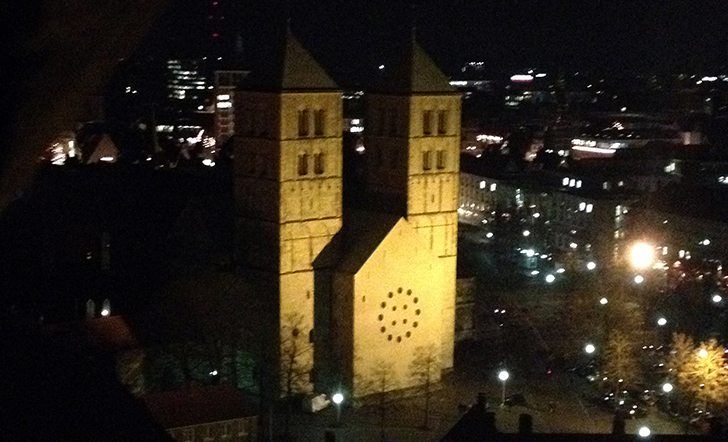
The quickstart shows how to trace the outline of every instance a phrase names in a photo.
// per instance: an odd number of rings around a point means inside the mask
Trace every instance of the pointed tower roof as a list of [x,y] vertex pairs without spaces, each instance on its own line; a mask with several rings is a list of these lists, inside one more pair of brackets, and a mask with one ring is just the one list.
[[383,92],[396,93],[434,93],[453,92],[453,88],[449,85],[449,81],[447,77],[418,43],[414,35],[402,55],[385,74],[378,89]]
[[260,58],[260,65],[254,68],[249,85],[252,89],[275,91],[310,90],[336,90],[340,89],[327,73],[297,39],[289,29],[282,38],[276,39],[276,44],[272,44]]

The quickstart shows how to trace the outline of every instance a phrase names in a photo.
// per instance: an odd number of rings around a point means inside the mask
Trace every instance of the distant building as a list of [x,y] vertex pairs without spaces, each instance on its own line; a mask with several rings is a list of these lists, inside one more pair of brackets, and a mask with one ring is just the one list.
[[251,406],[244,401],[239,393],[230,387],[218,386],[182,390],[145,396],[142,400],[155,421],[165,428],[176,442],[216,441],[237,442],[254,442],[258,440],[258,417]]
[[217,70],[215,73],[214,88],[215,92],[215,112],[214,135],[217,144],[220,145],[232,137],[235,132],[235,89],[241,85],[250,72],[242,70]]

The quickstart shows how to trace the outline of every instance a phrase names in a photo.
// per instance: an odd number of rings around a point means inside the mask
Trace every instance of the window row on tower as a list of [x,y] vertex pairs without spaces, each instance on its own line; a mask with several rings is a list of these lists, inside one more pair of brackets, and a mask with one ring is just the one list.
[[[309,174],[309,164],[311,161],[310,155],[304,152],[298,154],[297,166],[298,176],[304,176]],[[313,173],[319,175],[324,173],[325,161],[325,154],[318,152],[313,155]]]
[[[373,112],[374,117],[371,124],[371,134],[385,136],[397,136],[408,135],[405,133],[405,122],[401,120],[399,110],[393,107]],[[448,110],[428,110],[423,111],[422,118],[422,135],[428,136],[437,135],[445,135],[449,134],[449,125]]]
[[435,163],[434,166],[438,169],[443,169],[446,167],[447,159],[447,152],[443,150],[431,151],[422,151],[422,169],[426,171],[431,170],[433,166],[433,162]]
[[[298,136],[302,137],[316,136],[321,136],[325,135],[325,129],[326,111],[322,109],[316,109],[312,111],[308,109],[303,109],[298,111]],[[311,131],[311,120],[313,120],[313,131]]]
[[422,125],[424,135],[433,135],[435,130],[438,135],[444,135],[448,133],[448,114],[447,110],[440,110],[436,111],[430,110],[425,110],[422,116],[423,120]]

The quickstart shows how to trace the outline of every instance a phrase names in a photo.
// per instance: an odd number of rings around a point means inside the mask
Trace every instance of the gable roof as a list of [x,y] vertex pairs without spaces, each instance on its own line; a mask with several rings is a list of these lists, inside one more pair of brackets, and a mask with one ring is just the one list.
[[339,87],[321,66],[303,46],[289,29],[284,36],[274,39],[276,42],[266,49],[265,56],[261,58],[259,66],[254,69],[247,89],[273,91],[277,92],[286,91],[312,90],[316,91],[339,90]]
[[314,267],[320,268],[333,267],[338,272],[354,274],[362,267],[396,225],[403,218],[399,216],[355,210],[346,215],[344,220],[342,229],[333,237],[331,242],[325,247],[314,262]]
[[448,78],[413,37],[409,42],[405,50],[401,52],[401,56],[393,63],[392,69],[385,73],[382,83],[378,89],[382,92],[397,93],[432,93],[455,92],[450,86]]

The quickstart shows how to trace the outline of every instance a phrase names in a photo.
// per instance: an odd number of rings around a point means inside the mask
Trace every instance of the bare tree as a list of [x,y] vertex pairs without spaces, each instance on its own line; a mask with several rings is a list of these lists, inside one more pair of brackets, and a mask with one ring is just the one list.
[[312,345],[306,332],[303,315],[299,314],[290,314],[282,318],[280,334],[280,361],[279,368],[281,387],[281,395],[285,400],[284,436],[288,436],[289,432],[293,403],[292,399],[295,395],[310,392],[310,374],[313,367]]
[[381,361],[374,361],[366,377],[356,379],[356,391],[360,392],[362,396],[366,396],[373,401],[379,419],[380,433],[380,437],[381,441],[386,441],[386,433],[385,431],[388,415],[394,399],[393,391],[396,387],[396,379],[394,373],[394,367],[392,363]]
[[423,395],[425,403],[424,406],[424,412],[423,429],[429,429],[429,419],[432,395],[435,382],[439,380],[439,376],[441,371],[441,367],[438,348],[431,343],[430,345],[417,347],[415,350],[415,355],[413,360],[410,364],[410,374],[417,384],[419,389]]

